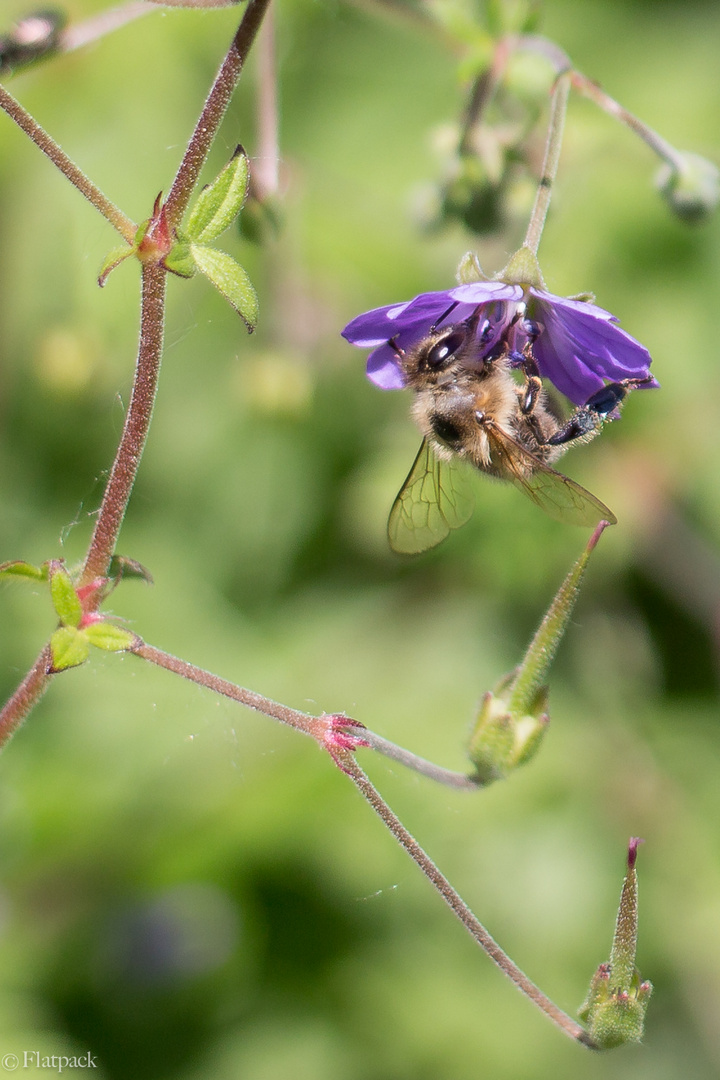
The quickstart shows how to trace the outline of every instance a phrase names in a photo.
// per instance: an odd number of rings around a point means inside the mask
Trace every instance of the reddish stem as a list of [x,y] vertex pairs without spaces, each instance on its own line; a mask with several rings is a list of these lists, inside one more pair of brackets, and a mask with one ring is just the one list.
[[316,727],[318,718],[282,705],[255,692],[238,686],[203,669],[152,646],[141,642],[131,650],[134,654],[169,671],[248,707],[280,721],[296,729],[317,739]]
[[171,228],[177,228],[184,214],[201,171],[233,94],[249,51],[258,32],[270,0],[249,0],[245,13],[228,52],[218,72],[165,203],[168,222]]
[[140,338],[133,389],[121,440],[113,465],[79,584],[84,587],[96,578],[106,576],[135,480],[150,425],[156,393],[162,354],[166,273],[160,265],[144,264],[142,270],[142,302]]
[[48,669],[50,665],[50,649],[47,645],[40,654],[35,663],[19,686],[0,711],[0,747],[4,746],[9,740],[48,687],[50,680]]
[[338,752],[343,756],[342,769],[349,776],[395,838],[415,862],[467,930],[489,957],[514,984],[526,996],[569,1037],[591,1049],[599,1049],[588,1033],[581,1025],[552,1002],[522,971],[499,946],[427,854],[387,805],[356,762],[351,752]]
[[111,202],[68,156],[52,138],[4,87],[0,85],[0,106],[7,114],[77,189],[115,228],[128,243],[132,245],[137,227],[117,206]]

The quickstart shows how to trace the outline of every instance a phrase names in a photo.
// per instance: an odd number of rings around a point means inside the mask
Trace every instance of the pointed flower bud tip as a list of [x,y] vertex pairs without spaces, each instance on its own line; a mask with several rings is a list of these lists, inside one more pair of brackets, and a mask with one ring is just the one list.
[[605,529],[614,523],[605,520],[601,520],[596,527],[588,542],[587,549],[588,553],[594,549]]
[[632,837],[629,842],[627,864],[629,870],[633,870],[635,867],[637,856],[637,850],[639,845],[645,841],[642,838]]

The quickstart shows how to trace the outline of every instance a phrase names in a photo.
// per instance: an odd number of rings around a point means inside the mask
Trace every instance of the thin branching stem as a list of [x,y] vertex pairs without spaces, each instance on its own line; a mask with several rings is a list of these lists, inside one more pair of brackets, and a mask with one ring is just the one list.
[[107,573],[135,480],[149,430],[157,389],[162,354],[166,281],[166,272],[159,264],[145,264],[142,271],[142,300],[140,337],[133,390],[122,435],[84,565],[80,584],[86,584]]
[[[166,272],[160,265],[145,263],[142,272],[142,304],[140,339],[131,400],[121,438],[78,585],[86,585],[107,573],[135,480],[149,430],[156,394],[163,346]],[[208,151],[222,119],[270,0],[249,0],[248,6],[201,115],[171,191],[177,220],[182,216]],[[120,233],[130,245],[135,240],[136,225],[108,200],[10,94],[0,85],[0,105],[19,126]],[[49,652],[46,648],[0,713],[0,745],[9,738],[45,691],[48,681]]]
[[655,154],[674,169],[681,169],[684,164],[683,155],[655,131],[621,105],[601,88],[596,82],[573,67],[568,54],[553,42],[539,36],[527,35],[509,39],[510,46],[516,51],[530,52],[543,57],[551,64],[558,76],[567,73],[570,77],[572,88],[592,101],[610,115],[624,124],[646,143]]
[[240,25],[208,96],[167,198],[165,205],[168,223],[171,228],[178,226],[185,212],[205,161],[227,109],[247,57],[271,0],[249,0]]
[[389,741],[367,729],[363,729],[362,736],[370,748],[408,768],[437,782],[457,789],[476,790],[482,786],[471,776],[445,768],[427,760]]
[[241,687],[217,676],[210,672],[141,641],[132,650],[133,654],[184,678],[263,714],[280,721],[306,734],[314,735],[314,725],[317,718],[271,700],[258,693]]
[[137,228],[136,224],[130,219],[102,193],[98,187],[87,177],[52,138],[4,87],[0,84],[0,106],[80,192],[113,226],[128,243],[132,244]]
[[570,72],[565,72],[557,78],[553,88],[547,139],[541,177],[523,245],[536,255],[537,253],[549,206],[558,166],[570,87]]
[[651,128],[627,110],[609,95],[596,83],[578,71],[573,71],[571,76],[573,88],[591,100],[606,112],[623,123],[646,143],[654,153],[674,169],[682,170],[685,163],[683,155]]
[[[132,650],[133,654],[184,678],[287,725],[322,742],[328,720],[335,719],[339,727],[343,726],[341,717],[319,717],[293,709],[272,700],[256,692],[239,686],[208,671],[139,640]],[[438,782],[460,789],[477,790],[479,785],[469,776],[443,768],[404,749],[375,734],[347,717],[347,731],[361,738],[362,744],[407,767]]]
[[598,1049],[586,1030],[576,1021],[557,1006],[524,974],[495,941],[452,886],[382,798],[355,761],[351,752],[345,752],[342,756],[342,768],[375,811],[388,829],[417,865],[476,942],[489,957],[514,984],[526,996],[569,1037],[591,1049]]

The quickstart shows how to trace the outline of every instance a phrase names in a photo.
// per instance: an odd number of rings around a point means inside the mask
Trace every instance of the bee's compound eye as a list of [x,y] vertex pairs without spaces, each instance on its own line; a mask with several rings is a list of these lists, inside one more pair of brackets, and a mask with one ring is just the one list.
[[438,370],[450,363],[456,353],[465,343],[467,339],[466,329],[462,328],[451,332],[431,347],[426,356],[426,363],[429,368]]

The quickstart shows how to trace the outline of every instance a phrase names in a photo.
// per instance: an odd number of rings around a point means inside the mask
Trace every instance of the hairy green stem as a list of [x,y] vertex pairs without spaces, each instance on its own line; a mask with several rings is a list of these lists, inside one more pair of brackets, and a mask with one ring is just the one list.
[[558,77],[553,88],[547,140],[541,177],[523,246],[528,248],[536,256],[551,199],[552,188],[557,172],[561,148],[565,117],[570,88],[570,72],[565,72]]
[[370,748],[408,768],[437,782],[457,789],[476,790],[482,786],[471,776],[439,766],[389,741],[367,729],[363,729],[362,734],[363,739],[368,743]]

